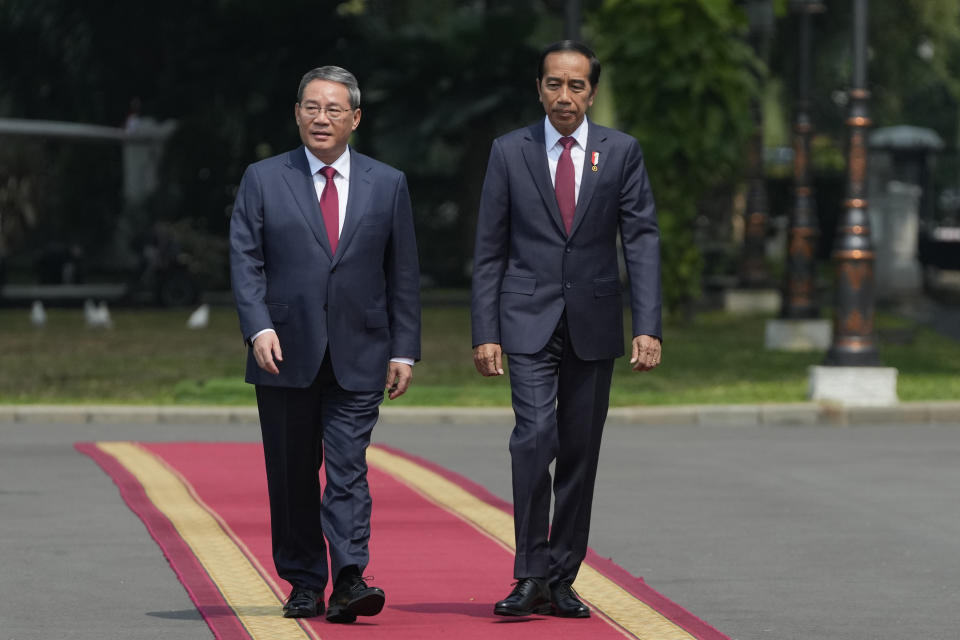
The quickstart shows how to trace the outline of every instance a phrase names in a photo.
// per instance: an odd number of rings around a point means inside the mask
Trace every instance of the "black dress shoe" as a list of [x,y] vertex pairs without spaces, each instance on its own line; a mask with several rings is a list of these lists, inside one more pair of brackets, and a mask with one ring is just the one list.
[[568,581],[562,581],[550,587],[550,593],[554,614],[560,617],[575,618],[590,618],[590,610],[584,603],[580,601],[577,594]]
[[314,617],[320,615],[324,612],[324,606],[322,592],[315,591],[304,587],[294,586],[289,597],[283,607],[283,616],[287,618],[303,618]]
[[539,578],[521,578],[515,584],[513,589],[506,599],[496,603],[494,611],[495,615],[510,616],[527,616],[537,614],[548,614],[551,610],[550,595],[543,579]]
[[331,594],[325,620],[335,623],[353,623],[358,616],[374,616],[382,611],[385,601],[385,594],[383,590],[377,587],[368,586],[362,577],[358,575],[353,575],[339,581]]

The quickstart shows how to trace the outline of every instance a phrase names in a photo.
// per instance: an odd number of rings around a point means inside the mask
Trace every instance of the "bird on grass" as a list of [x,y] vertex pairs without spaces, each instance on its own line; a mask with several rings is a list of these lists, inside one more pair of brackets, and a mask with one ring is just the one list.
[[43,304],[41,300],[37,300],[32,303],[30,314],[30,321],[33,326],[38,327],[42,327],[46,325],[47,315]]
[[84,317],[88,328],[101,328],[108,329],[113,327],[111,316],[105,300],[98,305],[89,299],[84,302]]
[[197,309],[192,312],[187,321],[187,327],[191,329],[202,329],[208,327],[210,310],[209,304],[202,304]]

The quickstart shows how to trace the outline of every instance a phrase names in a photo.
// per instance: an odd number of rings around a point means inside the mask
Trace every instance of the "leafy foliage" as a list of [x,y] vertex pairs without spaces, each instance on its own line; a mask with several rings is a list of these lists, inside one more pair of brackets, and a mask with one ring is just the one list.
[[[960,4],[953,0],[905,0],[897,2],[870,2],[868,29],[869,60],[867,74],[871,97],[868,107],[875,127],[905,124],[934,128],[951,145],[960,141]],[[851,47],[852,9],[850,0],[826,3],[826,11],[815,18],[813,39],[812,94],[813,120],[818,130],[826,132],[839,141],[846,140],[846,92],[850,82],[852,59]],[[778,25],[778,36],[775,40],[771,65],[787,80],[784,85],[791,94],[795,87],[794,79],[798,52],[796,14],[789,14]]]
[[[365,69],[367,99],[359,139],[375,156],[406,171],[410,183],[425,281],[446,286],[467,285],[480,189],[493,137],[543,116],[536,97],[535,80],[538,48],[529,43],[534,29],[545,17],[533,2],[491,3],[485,7],[476,3],[422,2],[391,3],[389,12],[371,8],[362,20],[361,34],[369,46]],[[497,34],[496,44],[491,43],[491,34]]]
[[[354,20],[337,16],[335,0],[274,2],[265,16],[263,3],[250,1],[178,0],[162,3],[120,3],[98,0],[78,4],[67,0],[0,0],[0,116],[122,126],[135,101],[144,117],[178,120],[177,132],[168,144],[160,174],[160,189],[142,211],[129,211],[120,198],[120,152],[117,146],[68,141],[43,146],[49,190],[34,189],[37,214],[32,230],[19,234],[9,252],[24,255],[36,249],[37,237],[78,246],[91,259],[109,252],[115,234],[132,239],[149,232],[152,221],[188,220],[195,230],[213,239],[225,236],[236,184],[245,165],[266,153],[283,151],[298,144],[292,111],[298,79],[309,66],[347,59],[353,42]],[[37,145],[13,139],[18,148]],[[321,21],[302,18],[329,13]],[[132,224],[140,228],[116,234]]]
[[[0,115],[94,123],[121,126],[135,98],[143,116],[177,119],[178,128],[166,147],[158,191],[142,212],[121,212],[118,163],[93,162],[51,167],[59,172],[49,180],[60,193],[74,195],[95,183],[89,173],[104,170],[114,182],[103,187],[110,198],[57,198],[44,205],[38,229],[58,220],[97,222],[84,227],[88,253],[99,252],[119,216],[144,222],[188,220],[197,237],[224,237],[238,181],[246,164],[299,145],[292,112],[297,84],[306,69],[325,64],[343,65],[358,77],[362,91],[363,121],[352,142],[356,148],[408,172],[415,211],[425,281],[460,286],[467,283],[478,194],[492,138],[541,114],[534,87],[537,52],[544,40],[538,30],[559,33],[558,1],[386,0],[290,0],[271,4],[256,0],[174,0],[162,3],[119,3],[97,0],[77,4],[68,0],[0,0]],[[71,143],[73,158],[90,154],[90,145]],[[64,228],[75,239],[74,227]]]
[[[161,170],[160,189],[141,217],[169,222],[186,219],[196,236],[224,237],[237,183],[246,164],[299,144],[291,112],[297,83],[305,69],[335,63],[354,71],[363,89],[363,121],[353,142],[357,148],[405,170],[410,179],[425,276],[438,284],[466,285],[479,190],[492,137],[541,116],[533,81],[538,49],[559,36],[564,0],[239,0],[171,0],[161,3],[53,0],[0,0],[0,116],[122,125],[136,97],[143,116],[179,121]],[[739,175],[758,65],[743,38],[747,20],[731,0],[584,0],[594,43],[604,63],[603,85],[612,85],[621,124],[643,143],[663,222],[667,304],[675,310],[698,295],[699,256],[691,236],[699,198]],[[79,244],[90,257],[108,245],[121,212],[119,152],[115,147],[68,142],[11,141],[5,137],[0,148],[0,200],[5,204],[0,250],[13,255],[46,239]],[[946,140],[956,140],[960,126],[960,5],[954,0],[907,0],[871,4],[871,110],[877,126],[906,122],[936,128]],[[815,125],[843,147],[845,107],[835,100],[849,84],[849,0],[836,0],[816,22],[814,78]],[[786,0],[775,0],[779,16],[771,66],[792,91],[796,33]]]
[[737,178],[742,166],[745,143],[752,130],[748,106],[757,91],[756,75],[762,69],[745,39],[746,19],[742,11],[729,0],[606,0],[591,22],[600,55],[612,77],[618,117],[624,129],[636,137],[642,145],[657,202],[662,226],[664,301],[668,311],[677,312],[698,296],[701,258],[693,239],[698,200],[710,189]]

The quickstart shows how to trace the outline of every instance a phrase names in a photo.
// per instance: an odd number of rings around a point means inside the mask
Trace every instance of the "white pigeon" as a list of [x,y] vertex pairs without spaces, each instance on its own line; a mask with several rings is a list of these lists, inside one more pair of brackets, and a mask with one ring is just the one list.
[[202,304],[197,309],[192,312],[187,321],[187,327],[191,329],[202,329],[207,327],[209,322],[209,316],[210,308],[208,304]]
[[42,327],[46,324],[47,316],[42,301],[36,299],[31,306],[30,317],[31,324],[36,327]]
[[92,300],[88,299],[84,303],[83,310],[84,308],[84,318],[87,326],[90,327],[96,326],[97,318],[97,311],[95,303]]
[[98,308],[98,312],[102,328],[112,328],[113,324],[111,316],[109,310],[105,301],[102,301]]
[[100,305],[96,305],[90,300],[86,300],[84,306],[84,313],[87,326],[91,328],[112,328],[113,325],[109,310],[105,301],[101,301]]

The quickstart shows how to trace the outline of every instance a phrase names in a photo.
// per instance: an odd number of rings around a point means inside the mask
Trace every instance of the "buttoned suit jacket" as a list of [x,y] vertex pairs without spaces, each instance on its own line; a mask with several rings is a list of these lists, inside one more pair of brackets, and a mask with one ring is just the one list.
[[328,351],[336,380],[346,391],[382,391],[390,357],[420,358],[419,266],[411,207],[405,174],[352,149],[347,208],[336,252],[332,252],[303,146],[250,165],[241,180],[230,224],[231,276],[243,336],[247,343],[256,332],[270,327],[277,332],[283,356],[277,376],[260,369],[249,348],[245,380],[252,384],[305,388],[313,382]]
[[499,343],[505,353],[534,354],[543,348],[554,331],[564,310],[573,351],[584,361],[616,358],[624,353],[622,285],[619,276],[617,237],[620,233],[629,289],[633,335],[661,336],[661,296],[659,234],[654,203],[640,145],[632,136],[588,122],[588,136],[580,188],[570,235],[565,232],[546,158],[543,121],[509,133],[493,141],[479,208],[472,283],[472,344]]

